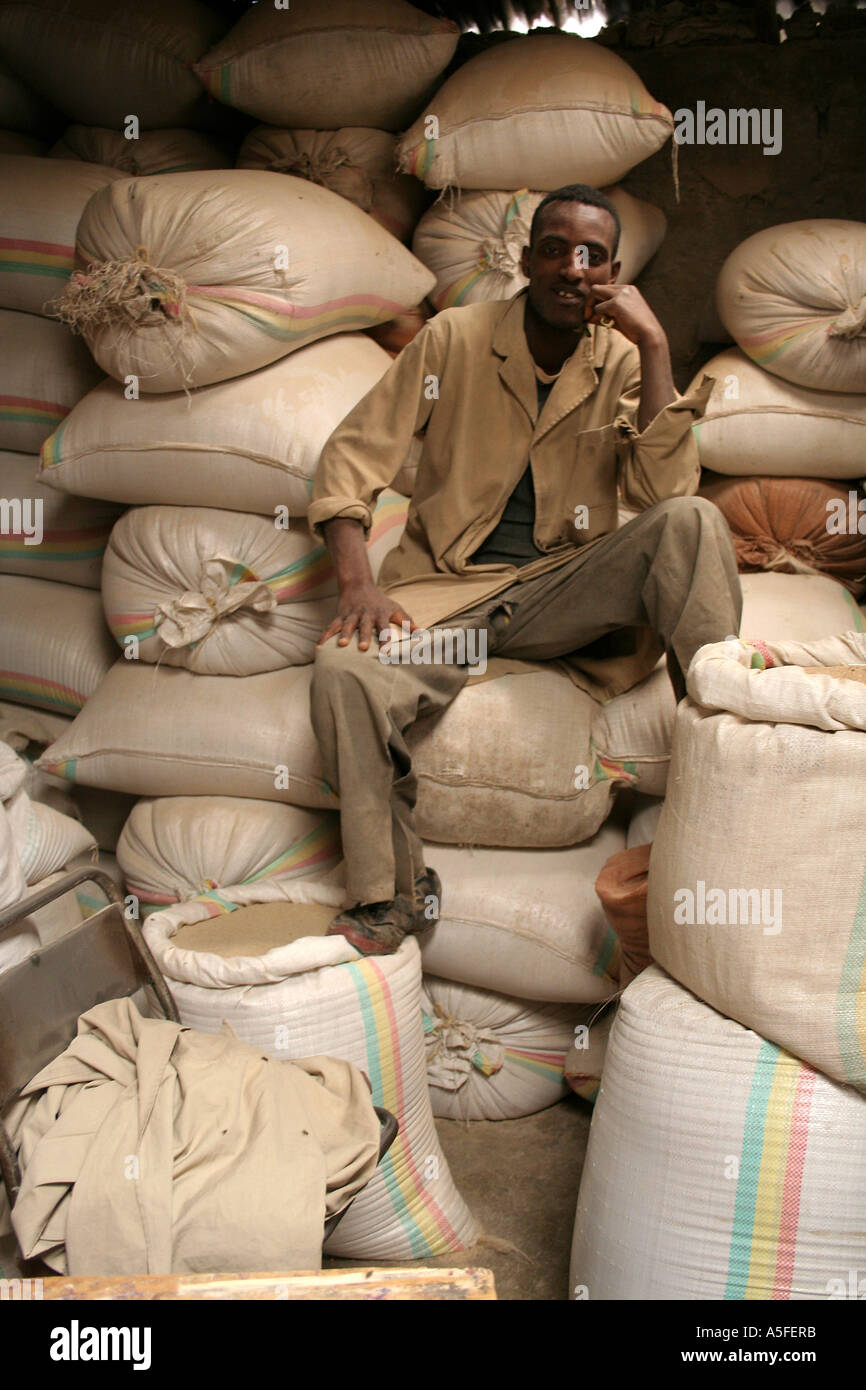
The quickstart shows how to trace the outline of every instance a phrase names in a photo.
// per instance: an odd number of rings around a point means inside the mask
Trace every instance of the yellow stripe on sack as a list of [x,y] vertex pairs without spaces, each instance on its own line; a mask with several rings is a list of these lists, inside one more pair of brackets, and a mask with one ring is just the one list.
[[780,1051],[776,1064],[768,1098],[755,1206],[751,1255],[744,1299],[765,1300],[769,1289],[775,1285],[785,1181],[797,1084],[802,1065],[787,1053]]

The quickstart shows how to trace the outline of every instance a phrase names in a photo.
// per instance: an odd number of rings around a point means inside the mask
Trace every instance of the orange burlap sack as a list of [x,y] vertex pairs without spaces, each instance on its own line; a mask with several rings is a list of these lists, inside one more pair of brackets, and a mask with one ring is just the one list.
[[595,889],[609,923],[619,938],[621,950],[619,984],[621,991],[643,970],[653,962],[649,951],[647,921],[647,883],[651,844],[644,844],[616,853],[606,861],[595,883]]
[[[716,503],[730,526],[740,572],[775,570],[791,573],[822,573],[834,578],[859,597],[866,588],[866,536],[850,526],[851,505],[848,492],[857,490],[851,484],[828,482],[822,479],[775,477],[725,477],[705,471],[701,494]],[[842,501],[847,528],[838,534],[828,528],[828,517],[832,521]],[[854,501],[855,521],[859,519]]]
[[396,357],[399,353],[417,334],[432,315],[425,299],[417,306],[398,315],[393,319],[364,331],[392,356]]

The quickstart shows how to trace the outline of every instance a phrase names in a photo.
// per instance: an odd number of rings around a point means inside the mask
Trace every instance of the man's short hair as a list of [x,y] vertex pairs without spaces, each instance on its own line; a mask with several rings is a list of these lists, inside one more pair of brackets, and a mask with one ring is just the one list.
[[615,226],[615,235],[610,259],[615,259],[621,235],[621,221],[616,208],[609,198],[599,190],[586,184],[571,184],[547,193],[538,205],[533,216],[530,229],[530,247],[534,244],[539,222],[539,217],[545,207],[554,202],[566,201],[603,208],[611,215]]

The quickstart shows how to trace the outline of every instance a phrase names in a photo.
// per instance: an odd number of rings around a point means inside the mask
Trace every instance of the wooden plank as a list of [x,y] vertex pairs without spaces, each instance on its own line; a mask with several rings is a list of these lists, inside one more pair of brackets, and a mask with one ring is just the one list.
[[496,1300],[493,1272],[485,1268],[360,1268],[340,1270],[252,1274],[140,1275],[136,1276],[45,1278],[42,1292],[45,1300],[259,1300],[263,1301],[326,1300],[443,1300],[447,1301]]

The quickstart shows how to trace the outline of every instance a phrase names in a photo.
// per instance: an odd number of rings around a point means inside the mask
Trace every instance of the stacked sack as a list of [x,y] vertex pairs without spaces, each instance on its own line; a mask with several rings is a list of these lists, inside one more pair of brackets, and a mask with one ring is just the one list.
[[[141,796],[117,847],[131,909],[150,916],[146,929],[186,1022],[212,1032],[228,1019],[238,1034],[281,1056],[323,1052],[355,1059],[369,1076],[376,1101],[397,1115],[401,1131],[375,1179],[340,1226],[330,1248],[360,1258],[409,1258],[460,1250],[477,1236],[438,1146],[426,1084],[420,957],[414,941],[387,963],[364,963],[344,941],[324,938],[324,927],[343,899],[336,797],[323,781],[309,716],[309,687],[315,641],[335,611],[335,576],[328,554],[307,532],[306,511],[319,452],[333,428],[390,366],[390,355],[363,332],[421,304],[433,278],[398,240],[353,202],[317,181],[267,169],[240,168],[119,180],[117,197],[92,200],[78,227],[78,268],[60,313],[82,333],[108,378],[82,401],[42,450],[42,480],[59,492],[132,504],[113,528],[102,576],[102,604],[121,656],[83,712],[39,760],[40,774]],[[374,573],[403,528],[407,500],[390,491],[380,497],[368,543]],[[244,909],[267,913],[271,904],[303,911],[298,941],[269,938],[258,915],[248,930]],[[232,949],[195,934],[201,924],[242,938]]]
[[[222,796],[245,798],[237,813],[284,816],[266,837],[269,855],[229,869],[217,855],[163,874],[118,854],[142,907],[282,878],[286,866],[310,863],[321,876],[332,859],[334,794],[323,780],[307,708],[313,644],[333,608],[333,571],[302,525],[313,471],[326,436],[389,365],[385,352],[356,331],[411,311],[433,287],[433,277],[368,215],[385,195],[368,167],[374,204],[362,213],[359,155],[341,163],[334,150],[360,129],[392,130],[403,116],[361,105],[330,111],[301,100],[303,85],[281,83],[278,108],[258,105],[259,26],[267,26],[272,47],[288,24],[303,24],[303,10],[248,13],[229,37],[217,93],[275,127],[253,132],[241,162],[269,164],[212,175],[158,176],[90,203],[79,228],[80,273],[67,308],[110,378],[84,400],[43,449],[43,479],[57,488],[134,504],[112,533],[103,576],[105,612],[124,655],[71,729],[44,754],[41,769],[74,780],[177,801]],[[438,721],[420,721],[411,739],[419,780],[418,822],[445,885],[442,917],[432,936],[431,995],[440,977],[477,990],[500,990],[512,1009],[506,1050],[522,1081],[511,1100],[493,1098],[474,1113],[525,1113],[563,1095],[562,1062],[586,1016],[613,988],[606,971],[616,945],[593,898],[573,904],[573,874],[590,886],[603,860],[621,844],[623,829],[605,825],[618,786],[635,784],[663,793],[674,704],[663,669],[650,678],[643,692],[600,707],[559,669],[495,662]],[[393,3],[381,43],[392,44],[398,11],[421,30],[410,41],[420,53],[454,40],[454,29]],[[383,494],[373,523],[373,566],[399,535],[407,505],[395,494]],[[100,264],[125,260],[130,280],[147,290],[131,314],[111,308],[114,288]],[[504,969],[487,971],[481,939],[491,927],[511,947]],[[254,245],[242,247],[243,207],[254,205],[259,218]],[[539,911],[539,884],[552,878],[563,888]],[[518,900],[501,891],[505,871],[525,884]],[[325,7],[338,44],[340,5]],[[434,73],[411,96],[417,114]],[[277,227],[292,227],[293,245],[280,247]],[[530,736],[539,707],[549,711],[545,726]],[[195,341],[183,329],[189,312],[200,328]],[[335,141],[313,137],[337,121]],[[426,999],[425,1018],[436,1021],[436,998]],[[427,1040],[443,1061],[434,1022]],[[314,229],[315,267],[304,258]],[[365,102],[381,100],[379,90],[367,83]],[[330,262],[340,283],[322,284]],[[199,211],[206,178],[207,223]],[[226,222],[213,218],[225,198]],[[283,158],[295,172],[274,173]],[[213,802],[214,817],[232,811]],[[268,263],[272,248],[289,252]]]
[[[0,352],[3,362],[0,402],[0,700],[21,704],[21,721],[39,724],[40,712],[55,724],[41,729],[43,747],[83,706],[114,662],[114,645],[104,620],[99,591],[102,556],[112,527],[122,510],[116,503],[60,494],[38,481],[39,452],[45,440],[103,376],[84,343],[50,315],[52,302],[63,289],[73,267],[75,227],[90,195],[121,177],[115,170],[96,164],[19,155],[0,155],[0,177],[16,188],[16,199],[7,201],[1,214],[4,254],[0,276]],[[88,814],[68,799],[64,811],[90,821]],[[34,757],[39,739],[30,740]],[[114,849],[100,836],[102,848]]]
[[[859,1297],[865,1252],[861,1174],[866,1155],[866,1031],[862,1025],[866,939],[863,928],[864,830],[856,767],[866,755],[866,635],[849,633],[813,641],[725,642],[701,648],[688,673],[689,698],[678,707],[670,785],[651,851],[647,912],[653,964],[625,991],[613,1029],[578,1202],[572,1262],[573,1295],[578,1298],[798,1299]],[[767,807],[784,808],[777,826]]]
[[765,229],[744,241],[725,261],[716,286],[719,317],[738,345],[714,357],[703,370],[716,378],[705,416],[693,428],[705,474],[703,492],[721,508],[731,528],[742,571],[774,570],[782,574],[827,574],[857,597],[866,590],[866,508],[858,490],[866,432],[866,223],[813,219]]

